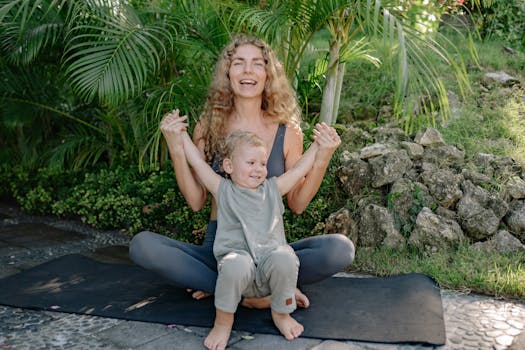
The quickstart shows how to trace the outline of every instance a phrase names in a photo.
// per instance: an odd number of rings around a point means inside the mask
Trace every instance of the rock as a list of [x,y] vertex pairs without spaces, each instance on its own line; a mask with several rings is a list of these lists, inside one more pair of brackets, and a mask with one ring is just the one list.
[[506,186],[506,190],[508,194],[511,198],[517,199],[521,199],[525,198],[525,181],[518,176],[512,176],[507,182]]
[[440,216],[444,217],[451,220],[457,220],[457,215],[455,211],[439,206],[436,209],[436,214]]
[[425,250],[434,251],[448,248],[459,243],[466,239],[461,228],[458,223],[453,220],[434,214],[430,209],[425,207],[421,211],[417,216],[416,225],[410,236],[408,243],[419,248],[424,248]]
[[372,187],[377,188],[387,184],[392,183],[401,178],[412,166],[412,162],[404,150],[398,150],[370,159],[369,164],[371,168],[372,175],[372,179],[371,181]]
[[464,159],[465,155],[464,152],[453,146],[446,145],[442,146],[438,146],[425,149],[423,157],[423,161],[427,163],[432,163],[437,164],[439,168],[443,168],[447,167],[451,165],[460,165],[464,163]]
[[389,153],[392,151],[392,148],[385,144],[379,143],[375,143],[373,144],[365,147],[361,149],[359,153],[359,157],[364,160]]
[[489,182],[491,179],[490,177],[484,174],[471,170],[467,169],[463,169],[461,173],[463,177],[467,180],[471,181],[473,184],[478,185],[484,184]]
[[508,232],[504,230],[500,230],[493,237],[488,240],[484,242],[477,242],[470,247],[478,251],[493,252],[507,253],[514,252],[525,251],[525,245],[520,242],[520,240],[515,237]]
[[397,230],[394,225],[394,219],[387,209],[377,205],[371,204],[364,207],[360,214],[358,241],[360,246],[369,247],[377,247],[383,245],[392,248],[401,248],[404,244],[404,238]]
[[517,55],[518,53],[518,51],[510,47],[506,46],[504,46],[503,49],[504,52],[512,55]]
[[345,132],[341,136],[342,144],[346,148],[344,149],[354,151],[362,147],[363,144],[367,144],[373,142],[373,136],[366,131],[360,128],[352,126],[348,126]]
[[525,200],[518,200],[511,203],[508,214],[505,216],[504,221],[508,227],[511,232],[523,243],[525,243]]
[[342,208],[336,212],[331,214],[327,219],[325,223],[324,233],[327,234],[335,233],[339,233],[349,237],[352,242],[357,242],[358,238],[358,229],[357,224],[352,218],[351,214],[349,210],[345,208]]
[[514,85],[519,82],[519,80],[503,71],[498,71],[500,72],[490,72],[485,74],[483,80],[488,83],[494,82],[495,83],[500,84],[504,86],[510,86]]
[[424,150],[423,146],[413,142],[402,141],[400,144],[402,148],[402,149],[406,150],[406,151],[408,155],[412,160],[421,158],[424,154]]
[[446,208],[452,208],[461,197],[463,194],[460,188],[460,184],[463,180],[463,176],[455,174],[449,170],[439,169],[435,171],[424,171],[421,175],[422,182],[427,186],[431,194],[438,204]]
[[[347,149],[341,153],[338,175],[342,188],[350,196],[349,201],[358,208],[358,214],[353,214],[358,222],[358,239],[352,239],[367,247],[376,247],[382,245],[397,247],[404,244],[403,236],[412,235],[422,207],[432,208],[439,219],[437,225],[447,225],[449,232],[456,232],[454,222],[460,229],[463,239],[470,238],[474,241],[489,241],[504,224],[509,232],[523,242],[525,238],[525,213],[520,205],[514,204],[514,212],[509,212],[508,201],[525,201],[525,169],[510,157],[501,157],[490,154],[478,153],[475,157],[466,159],[464,150],[446,144],[438,130],[431,128],[425,128],[415,136],[412,142],[396,124],[392,124],[372,130],[374,143],[370,144],[371,135],[358,128],[348,127],[346,135],[352,138],[358,138],[366,134],[367,145],[350,153]],[[353,229],[350,213],[338,211],[326,221],[325,233],[341,231],[346,234]],[[494,188],[494,180],[503,185],[503,190],[495,194],[481,187]],[[421,241],[415,233],[412,241]],[[386,213],[379,209],[387,207]],[[419,228],[419,233],[425,231]]]
[[477,241],[482,240],[491,236],[496,233],[501,220],[508,210],[508,205],[502,200],[478,186],[474,185],[470,181],[466,180],[462,184],[464,194],[457,204],[457,211],[460,225],[467,235]]
[[358,153],[351,153],[347,151],[344,151],[340,158],[341,165],[337,172],[338,178],[345,192],[352,196],[359,194],[362,190],[370,185],[371,170],[368,163],[360,159]]
[[439,131],[433,128],[426,128],[421,131],[417,133],[414,139],[414,142],[426,147],[442,146],[446,145],[441,134]]
[[407,141],[408,137],[405,133],[401,128],[393,127],[377,127],[374,131],[375,139],[376,143],[392,143],[396,144],[402,141]]
[[396,228],[404,233],[410,233],[416,217],[420,210],[424,207],[429,207],[435,204],[433,198],[429,195],[428,190],[423,184],[417,182],[413,182],[407,178],[398,179],[393,185],[388,195],[388,207],[394,216]]

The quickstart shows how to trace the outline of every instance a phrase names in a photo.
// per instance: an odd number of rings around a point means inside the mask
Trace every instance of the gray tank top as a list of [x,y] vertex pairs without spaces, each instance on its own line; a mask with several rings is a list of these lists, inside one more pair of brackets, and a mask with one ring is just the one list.
[[286,245],[283,220],[284,205],[277,184],[276,176],[264,181],[255,191],[238,187],[230,179],[222,179],[217,192],[218,211],[217,216],[217,231],[213,249],[218,262],[228,253],[238,250],[247,251],[257,265],[277,247]]
[[[284,146],[284,138],[286,131],[286,127],[284,124],[280,124],[277,129],[272,148],[267,164],[267,178],[269,178],[282,175],[285,171]],[[222,161],[217,154],[213,159],[210,165],[215,172],[220,175],[224,177],[225,175],[221,170],[220,165]]]

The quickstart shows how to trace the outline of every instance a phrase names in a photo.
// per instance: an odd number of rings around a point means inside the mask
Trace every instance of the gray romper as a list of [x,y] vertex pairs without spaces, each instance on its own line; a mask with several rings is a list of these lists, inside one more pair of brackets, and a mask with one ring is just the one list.
[[227,312],[235,312],[241,297],[262,297],[272,294],[272,310],[283,313],[291,313],[296,307],[294,295],[298,276],[299,261],[292,248],[287,244],[284,232],[283,219],[284,206],[275,178],[266,179],[255,191],[237,187],[230,179],[222,179],[217,193],[218,212],[217,217],[218,226],[214,246],[214,254],[218,262],[218,276],[215,291],[215,307]]

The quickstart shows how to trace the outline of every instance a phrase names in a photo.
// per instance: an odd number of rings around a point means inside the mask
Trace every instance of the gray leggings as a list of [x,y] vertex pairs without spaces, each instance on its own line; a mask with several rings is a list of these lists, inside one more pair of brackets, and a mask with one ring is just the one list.
[[[209,221],[203,245],[196,245],[178,241],[159,234],[147,231],[141,232],[134,236],[130,243],[130,257],[136,264],[154,272],[170,280],[173,284],[183,288],[189,288],[214,293],[217,276],[217,263],[213,254],[213,243],[217,226],[217,221]],[[352,263],[354,258],[354,245],[346,236],[339,234],[324,235],[309,237],[290,244],[300,261],[298,280],[298,285],[313,283],[327,278],[340,271]]]

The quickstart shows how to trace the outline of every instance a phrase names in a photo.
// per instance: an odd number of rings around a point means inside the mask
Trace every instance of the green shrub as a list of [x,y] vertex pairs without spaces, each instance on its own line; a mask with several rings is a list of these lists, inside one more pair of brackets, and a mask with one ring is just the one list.
[[482,2],[482,6],[473,12],[474,22],[480,33],[483,39],[487,39],[501,41],[509,45],[521,50],[525,49],[525,20],[525,0],[512,0],[510,1],[498,1]]
[[[2,197],[11,196],[28,212],[36,214],[51,214],[61,217],[77,218],[94,227],[102,229],[124,229],[131,235],[143,230],[148,230],[161,233],[179,240],[200,244],[210,215],[210,205],[209,200],[203,210],[193,212],[177,188],[175,176],[168,163],[168,170],[152,169],[141,174],[137,167],[93,170],[83,173],[67,172],[60,174],[44,168],[34,172],[19,167],[9,168],[4,166],[0,167],[0,180],[9,185],[2,188]],[[287,208],[285,212],[285,228],[290,241],[321,233],[322,225],[326,217],[344,205],[336,185],[335,172],[338,164],[334,161],[322,182],[319,192],[304,212],[299,216]]]

